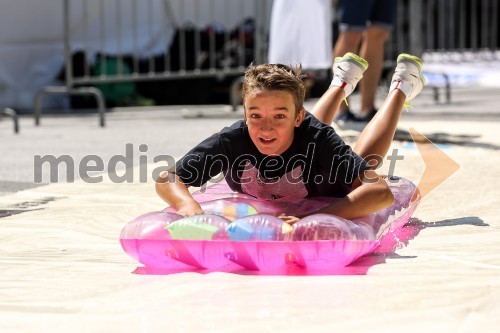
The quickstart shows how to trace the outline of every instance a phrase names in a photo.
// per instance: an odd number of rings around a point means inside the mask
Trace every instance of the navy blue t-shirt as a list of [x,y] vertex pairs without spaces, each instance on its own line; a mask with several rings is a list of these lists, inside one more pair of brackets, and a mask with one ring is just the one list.
[[369,166],[364,160],[352,151],[351,147],[345,144],[332,127],[321,122],[308,112],[300,126],[295,128],[293,141],[290,147],[280,156],[270,156],[260,153],[250,138],[247,126],[243,120],[239,121],[204,140],[185,155],[176,165],[176,173],[186,185],[199,187],[222,172],[230,188],[237,192],[248,194],[260,199],[269,200],[277,199],[290,200],[319,196],[342,197],[350,193],[352,181]]

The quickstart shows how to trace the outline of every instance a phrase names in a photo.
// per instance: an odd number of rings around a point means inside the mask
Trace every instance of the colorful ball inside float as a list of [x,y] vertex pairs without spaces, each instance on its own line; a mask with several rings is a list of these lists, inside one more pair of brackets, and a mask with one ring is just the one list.
[[201,207],[205,214],[219,215],[224,217],[232,221],[244,217],[251,215],[257,214],[257,210],[252,206],[246,203],[230,201],[230,200],[221,199],[219,200],[210,201],[199,204]]
[[233,241],[286,241],[292,239],[292,227],[280,219],[274,216],[262,214],[258,214],[241,218],[231,223],[226,229],[229,235],[229,239]]
[[198,215],[182,218],[170,224],[164,228],[168,230],[171,239],[186,240],[228,240],[228,235],[226,229],[230,222],[225,216],[202,214],[204,215]]

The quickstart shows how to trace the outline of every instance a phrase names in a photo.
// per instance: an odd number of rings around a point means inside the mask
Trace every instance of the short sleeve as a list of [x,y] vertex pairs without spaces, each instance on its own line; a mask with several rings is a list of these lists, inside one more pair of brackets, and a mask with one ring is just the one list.
[[350,186],[354,180],[368,168],[367,162],[354,152],[351,147],[344,142],[336,132],[333,130],[328,131],[320,142],[320,149],[318,149],[318,158],[323,170],[328,173],[328,180],[330,184],[344,184]]
[[200,187],[211,179],[227,169],[229,163],[227,157],[224,153],[220,138],[220,134],[215,134],[200,143],[192,149],[176,163],[175,172],[186,185]]

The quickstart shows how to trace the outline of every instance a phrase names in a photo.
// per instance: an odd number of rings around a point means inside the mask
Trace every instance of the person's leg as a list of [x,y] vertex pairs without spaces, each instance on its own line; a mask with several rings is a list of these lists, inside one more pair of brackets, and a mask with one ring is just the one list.
[[317,119],[326,124],[330,125],[338,111],[341,104],[345,97],[345,93],[343,89],[339,86],[335,86],[331,85],[328,89],[315,104],[312,109],[311,112]]
[[367,26],[367,22],[372,12],[373,0],[339,0],[337,8],[339,19],[339,26],[340,34],[334,46],[333,55],[334,58],[342,56],[348,52],[358,54],[358,49],[365,30]]
[[[357,54],[359,46],[362,40],[363,32],[359,31],[346,30],[341,32],[338,38],[333,51],[333,55],[334,59],[347,53],[347,52],[351,52]],[[344,104],[342,99],[339,105],[335,110],[339,109],[339,113],[343,113],[348,111],[348,108],[345,102]]]
[[341,32],[335,44],[333,52],[333,57],[335,58],[343,55],[349,52],[357,54],[358,52],[359,45],[362,39],[363,33],[362,31],[350,30],[346,30]]
[[331,86],[329,88],[312,108],[311,112],[317,119],[326,124],[330,125],[332,122],[336,114],[343,99],[350,95],[368,67],[368,63],[363,59],[352,53],[347,53],[342,57],[337,57],[334,62],[333,69],[333,73],[334,75]]
[[360,115],[361,117],[365,116],[374,109],[376,94],[383,68],[384,54],[384,46],[389,34],[389,30],[375,26],[370,26],[366,31],[361,47],[360,56],[368,61],[371,67],[365,72],[364,79],[360,82],[361,104]]
[[404,93],[397,89],[390,92],[382,105],[371,120],[363,130],[359,137],[353,150],[361,157],[371,159],[370,157],[376,156],[376,158],[384,158],[389,149],[395,133],[402,109],[406,99]]
[[405,54],[401,54],[398,58],[395,72],[392,78],[391,85],[388,96],[381,107],[362,132],[353,150],[363,158],[370,160],[375,159],[384,158],[389,149],[395,133],[400,116],[401,111],[406,101],[409,101],[419,94],[423,87],[425,81],[422,75],[422,61],[417,57]]
[[[333,58],[342,56],[348,52],[358,54],[360,45],[367,26],[367,22],[371,13],[371,7],[374,0],[339,0],[337,9],[339,18],[339,28],[340,34],[338,37],[333,50]],[[346,103],[342,103],[340,108],[347,120],[354,116],[349,112],[343,112],[348,110]]]

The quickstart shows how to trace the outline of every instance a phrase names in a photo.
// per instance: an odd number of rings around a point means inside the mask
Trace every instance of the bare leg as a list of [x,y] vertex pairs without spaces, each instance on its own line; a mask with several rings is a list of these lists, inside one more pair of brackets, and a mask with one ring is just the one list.
[[369,66],[367,61],[352,53],[347,53],[343,56],[335,59],[332,69],[334,76],[331,84],[329,88],[314,106],[311,112],[315,117],[325,124],[330,125],[332,122],[336,114],[343,99],[344,99],[352,93],[356,86],[363,76],[363,74]]
[[361,46],[360,55],[363,58],[367,60],[370,66],[365,73],[363,79],[360,83],[361,97],[361,106],[360,115],[363,116],[369,113],[374,108],[377,88],[381,77],[384,57],[384,46],[389,34],[389,30],[374,26],[370,26],[366,31],[365,37]]
[[385,157],[389,149],[395,133],[400,117],[401,111],[406,100],[405,94],[399,90],[392,90],[389,94],[380,108],[371,121],[367,125],[361,133],[353,150],[364,159],[370,156]]
[[425,80],[422,75],[423,65],[422,60],[418,57],[403,53],[398,56],[397,63],[391,82],[390,91],[383,104],[362,132],[353,150],[359,155],[366,160],[384,158],[389,149],[395,133],[400,117],[401,111],[406,101],[408,102],[417,96],[422,90],[425,84]]
[[340,103],[344,100],[345,93],[343,89],[337,86],[330,86],[329,88],[316,103],[312,109],[311,112],[317,119],[326,124],[329,125],[333,122],[335,115],[339,109]]
[[347,52],[357,53],[359,45],[361,41],[362,37],[362,32],[358,31],[351,31],[347,30],[342,32],[339,36],[334,48],[333,57],[343,56]]
[[[363,36],[363,32],[359,31],[352,31],[348,30],[342,32],[339,36],[335,45],[333,53],[333,58],[341,56],[348,52],[351,52],[357,54],[358,52],[359,45],[361,42]],[[341,101],[340,111],[341,110],[343,111],[347,109],[347,106]]]

